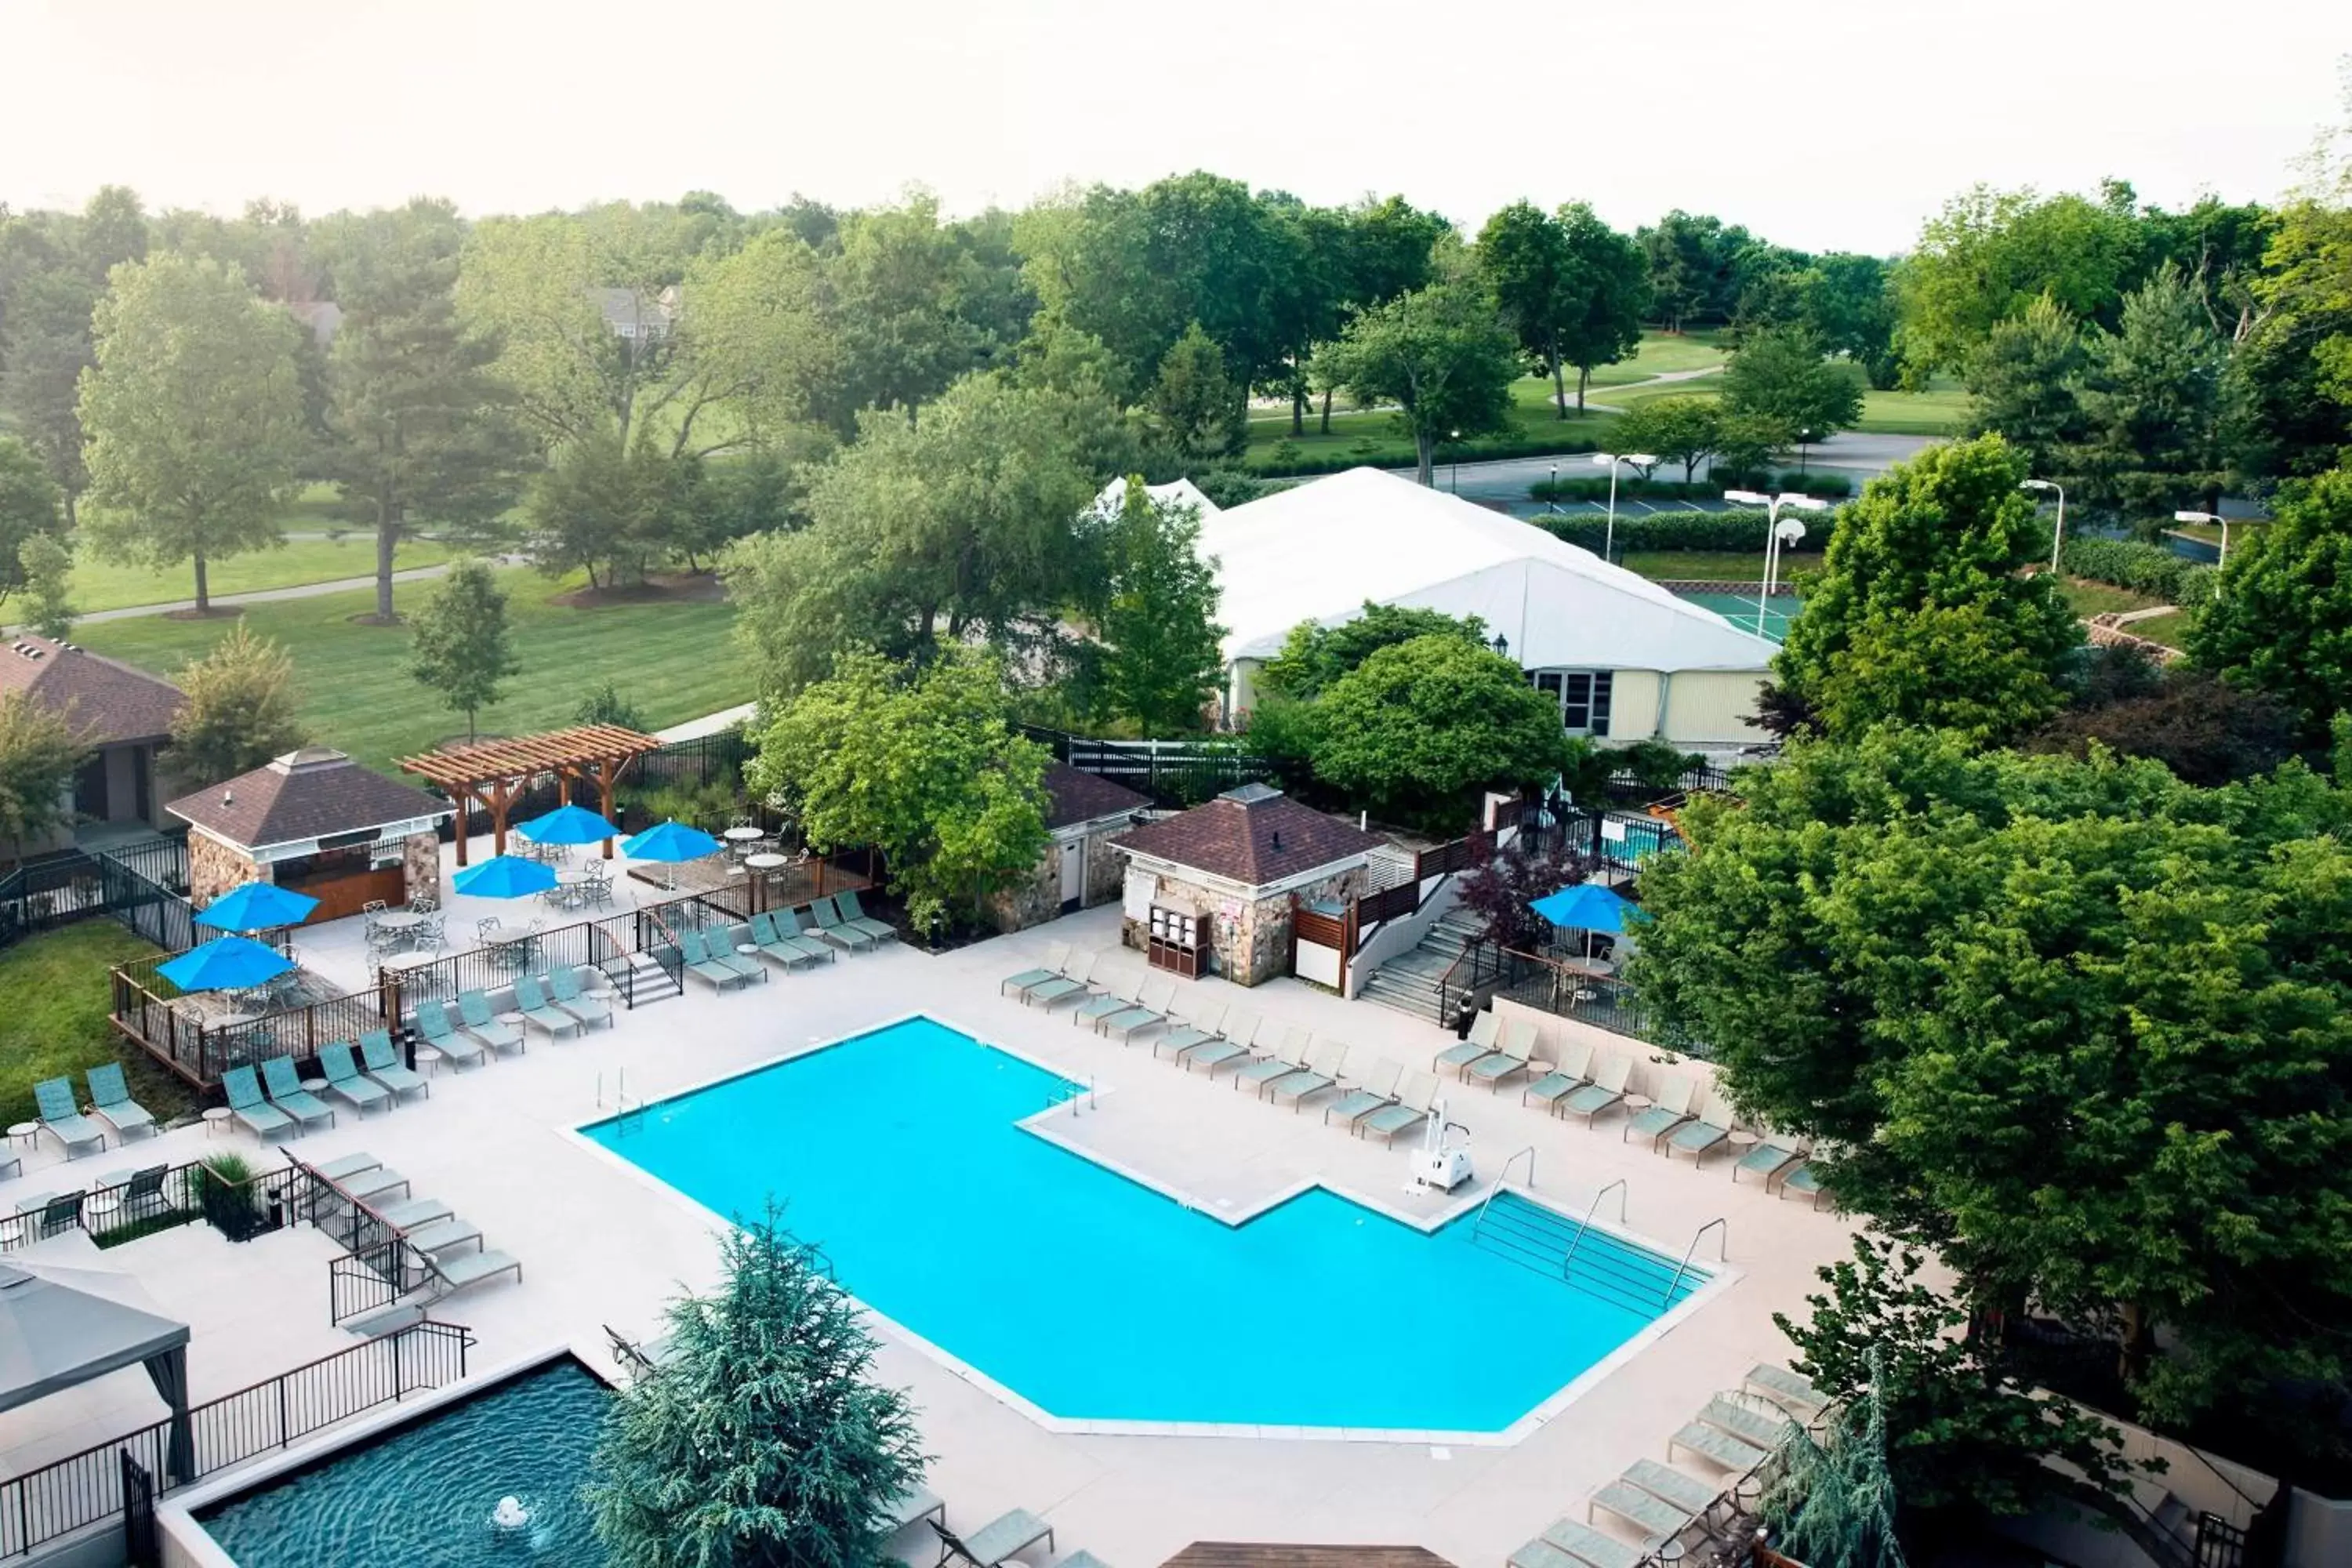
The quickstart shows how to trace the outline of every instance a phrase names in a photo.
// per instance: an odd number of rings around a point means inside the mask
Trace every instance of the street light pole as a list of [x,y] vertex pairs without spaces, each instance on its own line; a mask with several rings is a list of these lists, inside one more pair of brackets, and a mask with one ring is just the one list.
[[1611,480],[1604,541],[1603,560],[1612,560],[1614,515],[1620,464],[1630,465],[1645,473],[1660,460],[1655,455],[1636,453],[1622,455],[1601,452],[1591,455],[1591,461],[1595,465],[1608,468]]
[[2056,523],[2054,529],[2050,563],[2051,571],[2054,574],[2058,571],[2064,527],[2065,496],[2063,485],[2056,481],[2040,479],[2029,479],[2021,482],[2021,489],[2032,491],[2053,491],[2058,496]]
[[2213,524],[2219,527],[2221,534],[2219,555],[2216,563],[2217,572],[2226,566],[2229,522],[2225,517],[2216,513],[2194,510],[2178,510],[2175,515],[2176,521],[2195,523],[2200,522]]
[[1766,636],[1768,603],[1774,583],[1778,558],[1786,530],[1786,542],[1792,542],[1804,536],[1804,524],[1792,517],[1783,523],[1780,514],[1784,509],[1814,511],[1827,510],[1827,501],[1794,492],[1783,492],[1775,497],[1746,490],[1726,490],[1723,500],[1743,505],[1765,507],[1768,514],[1767,552],[1762,583],[1759,586],[1758,636]]
[[1559,478],[1559,466],[1557,462],[1549,464],[1549,480],[1547,498],[1549,510],[1555,513],[1559,511],[1557,485]]

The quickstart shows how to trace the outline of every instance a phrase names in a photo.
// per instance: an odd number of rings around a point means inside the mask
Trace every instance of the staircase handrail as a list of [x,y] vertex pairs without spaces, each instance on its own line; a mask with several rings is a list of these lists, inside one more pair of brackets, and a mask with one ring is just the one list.
[[1674,1277],[1664,1293],[1664,1304],[1672,1306],[1675,1292],[1690,1266],[1697,1246],[1708,1230],[1719,1228],[1723,1233],[1718,1242],[1718,1262],[1724,1259],[1724,1247],[1727,1239],[1727,1220],[1719,1216],[1706,1223],[1695,1234]]
[[1529,1167],[1528,1184],[1532,1191],[1535,1179],[1535,1145],[1529,1144],[1507,1158],[1475,1215],[1472,1234],[1474,1241],[1479,1233],[1488,1208],[1506,1185],[1511,1165],[1523,1156],[1528,1159]]
[[1630,1191],[1628,1178],[1617,1178],[1600,1189],[1590,1203],[1577,1234],[1563,1258],[1561,1271],[1563,1281],[1570,1277],[1570,1267],[1582,1241],[1591,1228],[1594,1214],[1603,1197],[1612,1189],[1618,1190],[1621,1199],[1620,1225],[1624,1224],[1626,1201]]

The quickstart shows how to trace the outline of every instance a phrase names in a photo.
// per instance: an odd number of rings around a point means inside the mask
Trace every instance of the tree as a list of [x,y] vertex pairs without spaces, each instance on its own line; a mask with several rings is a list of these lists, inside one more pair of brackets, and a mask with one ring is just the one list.
[[119,268],[94,319],[96,363],[82,377],[78,415],[87,436],[90,533],[103,551],[161,567],[193,561],[196,613],[209,610],[208,562],[280,542],[278,509],[293,482],[305,433],[292,322],[285,313],[255,299],[247,285],[214,263],[165,255]]
[[54,482],[63,490],[69,522],[89,476],[83,465],[84,437],[77,405],[80,375],[92,362],[91,318],[100,290],[78,268],[58,260],[21,279],[0,302],[5,330],[0,346],[0,411],[40,459]]
[[1681,333],[1689,325],[1729,320],[1738,294],[1735,272],[1737,257],[1754,242],[1747,230],[1710,216],[1695,216],[1677,209],[1665,215],[1657,225],[1638,229],[1634,238],[1643,256],[1653,314],[1669,332]]
[[1258,684],[1268,691],[1300,700],[1313,699],[1380,649],[1427,636],[1448,636],[1474,647],[1486,647],[1486,624],[1477,616],[1456,617],[1427,607],[1379,604],[1367,600],[1358,615],[1334,625],[1303,621],[1290,631],[1280,652],[1259,670]]
[[1722,436],[1723,419],[1721,404],[1714,397],[1684,395],[1654,398],[1634,404],[1619,418],[1612,431],[1613,444],[1627,450],[1653,453],[1663,460],[1682,464],[1685,484],[1693,481],[1696,466],[1715,452]]
[[1381,649],[1328,687],[1317,703],[1314,767],[1318,776],[1388,819],[1446,833],[1464,827],[1475,791],[1490,785],[1517,789],[1547,782],[1564,766],[1568,753],[1556,701],[1533,689],[1514,661],[1455,636],[1432,634]]
[[1014,732],[998,660],[958,645],[912,670],[870,652],[844,654],[827,679],[807,685],[781,708],[759,740],[759,752],[746,772],[753,789],[795,813],[813,847],[866,843],[881,850],[914,930],[932,933],[965,910],[977,918],[987,897],[1033,873],[1046,847],[1044,749]]
[[772,1205],[764,1219],[739,1223],[721,1236],[722,1285],[711,1295],[681,1299],[669,1308],[667,1350],[658,1370],[615,1393],[597,1444],[592,1481],[583,1493],[605,1553],[616,1568],[880,1568],[892,1529],[891,1500],[920,1481],[924,1463],[917,1424],[905,1393],[875,1381],[873,1341],[856,1305],[832,1279],[822,1259],[787,1236]]
[[2226,349],[2213,329],[2197,292],[2177,268],[2168,266],[2124,299],[2120,329],[2095,341],[2083,405],[2089,434],[2081,457],[2088,477],[2085,500],[2144,516],[2197,501],[2209,510],[2217,505],[2225,479]]
[[2325,745],[2331,718],[2352,710],[2352,646],[2347,646],[2345,628],[2352,626],[2352,470],[2341,468],[2282,489],[2270,526],[2240,533],[2224,565],[2215,597],[2192,621],[2186,645],[2192,661],[2238,685],[2270,694],[2294,714],[2302,740],[2312,746]]
[[2242,332],[2233,334],[2232,381],[2245,420],[2243,461],[2252,472],[2266,476],[2310,476],[2338,464],[2341,448],[2352,442],[2352,182],[2344,190],[2310,194],[2281,211],[2262,276],[2252,281],[2254,316]]
[[1480,278],[1536,369],[1554,383],[1557,418],[1570,417],[1561,368],[1565,321],[1580,302],[1574,298],[1570,279],[1573,268],[1562,224],[1524,199],[1496,211],[1480,232],[1475,249]]
[[838,253],[826,266],[846,395],[838,407],[845,420],[861,408],[898,409],[908,416],[978,363],[985,346],[982,334],[961,312],[966,260],[952,231],[940,225],[936,197],[916,192],[903,205],[846,214],[841,225]]
[[1329,350],[1331,376],[1362,404],[1396,403],[1399,423],[1415,443],[1419,482],[1432,484],[1434,449],[1439,440],[1507,428],[1511,384],[1517,372],[1517,346],[1482,288],[1466,278],[1450,277],[1391,302],[1358,312]]
[[[2294,752],[2299,736],[2295,714],[2265,692],[2239,687],[2200,669],[2176,666],[2150,674],[2146,689],[2102,701],[2082,700],[2021,742],[2025,750],[2083,756],[2095,743],[2119,756],[2155,758],[2189,784],[2212,787],[2272,771]],[[2126,655],[2145,664],[2145,657],[2126,647],[2097,651]]]
[[72,820],[71,788],[74,778],[91,752],[82,743],[70,719],[19,692],[0,693],[0,836],[8,841],[13,859],[22,859],[26,842]]
[[1108,593],[1099,629],[1105,648],[1100,676],[1101,699],[1111,715],[1133,721],[1146,737],[1176,734],[1202,728],[1203,707],[1213,700],[1223,672],[1222,628],[1213,620],[1219,595],[1214,558],[1203,559],[1198,552],[1200,522],[1193,508],[1164,506],[1151,499],[1139,475],[1129,479],[1122,506],[1107,539]]
[[1802,329],[1776,329],[1752,333],[1732,356],[1723,374],[1723,400],[1727,412],[1766,419],[1786,428],[1794,439],[1821,440],[1858,422],[1862,413],[1863,391],[1849,369],[1826,359],[1817,340]]
[[512,504],[527,451],[508,393],[488,374],[499,352],[495,342],[461,326],[453,299],[464,228],[449,203],[419,199],[399,209],[348,218],[321,245],[334,269],[342,321],[329,354],[327,433],[320,468],[376,533],[376,620],[394,621],[393,576],[397,544],[424,520],[477,531]]
[[1225,374],[1223,353],[1195,321],[1162,357],[1146,402],[1160,436],[1178,462],[1187,464],[1234,452],[1247,440],[1246,393]]
[[1933,372],[1963,366],[1998,322],[2023,311],[2033,300],[2046,295],[2078,320],[2114,320],[2113,313],[2134,262],[2138,241],[2126,189],[2122,205],[2066,194],[2045,198],[2030,190],[2000,193],[1981,184],[1951,199],[1939,215],[1924,224],[1918,242],[1895,270],[1900,313],[1897,339],[1908,384],[1922,384]]
[[[1478,857],[1462,879],[1458,902],[1482,922],[1484,937],[1500,945],[1523,952],[1535,952],[1553,941],[1555,927],[1531,909],[1534,902],[1591,878],[1598,864],[1590,857],[1570,847],[1564,837],[1528,836],[1517,839],[1499,853]],[[1590,742],[1583,737],[1570,737],[1570,769],[1595,759]],[[1599,764],[1605,780],[1606,763]]]
[[475,740],[478,710],[499,700],[501,680],[521,668],[512,648],[507,599],[489,566],[478,559],[461,558],[452,562],[413,617],[410,674],[440,695],[448,708],[466,714],[468,742]]
[[2020,574],[2043,548],[2033,507],[2017,487],[2025,476],[2021,459],[1996,436],[1927,449],[1870,484],[1860,500],[1843,508],[1806,605],[1773,662],[1777,682],[1818,712],[1829,735],[1849,738],[1885,723],[1948,726],[1990,742],[2032,727],[2058,711],[2067,664],[2084,634],[2050,576]]
[[1797,1429],[1782,1450],[1786,1465],[1780,1481],[1760,1500],[1759,1514],[1778,1531],[1777,1548],[1821,1568],[1908,1568],[1897,1535],[1898,1494],[1888,1466],[1886,1426],[1880,1389],[1880,1362],[1871,1362],[1872,1384],[1854,1395],[1853,1406],[1837,1411],[1825,1445],[1816,1443],[1809,1430]]
[[190,791],[239,775],[306,743],[310,734],[300,717],[291,655],[278,644],[257,635],[241,620],[205,656],[184,664],[173,679],[187,698],[171,726],[172,747],[164,758],[174,776]]
[[1999,434],[2023,456],[2028,468],[2037,476],[2048,475],[2059,462],[2073,460],[2073,448],[2085,434],[2079,390],[2088,356],[2080,326],[2066,310],[2046,293],[2032,301],[2021,314],[1995,323],[1969,360],[1966,384],[1971,398],[1970,426],[1973,434]]
[[688,476],[692,458],[676,458],[644,433],[625,449],[615,434],[605,432],[590,435],[560,449],[532,485],[525,507],[530,560],[551,576],[579,569],[587,574],[592,589],[642,582],[650,563],[664,553],[689,513]]
[[574,711],[574,722],[583,725],[612,726],[643,731],[646,726],[642,710],[622,693],[615,683],[608,679],[586,695]]
[[69,631],[76,613],[69,602],[72,555],[65,544],[55,533],[37,533],[28,537],[17,550],[17,563],[23,584],[25,622],[40,635],[62,641]]
[[26,544],[37,535],[53,536],[63,529],[62,493],[34,452],[24,442],[0,435],[0,606],[27,582],[19,556]]
[[1560,357],[1579,369],[1577,408],[1582,414],[1591,373],[1599,366],[1620,362],[1638,351],[1643,316],[1650,306],[1647,268],[1638,244],[1605,225],[1586,203],[1562,205],[1556,216],[1563,236],[1569,266],[1570,309],[1566,312],[1559,341]]

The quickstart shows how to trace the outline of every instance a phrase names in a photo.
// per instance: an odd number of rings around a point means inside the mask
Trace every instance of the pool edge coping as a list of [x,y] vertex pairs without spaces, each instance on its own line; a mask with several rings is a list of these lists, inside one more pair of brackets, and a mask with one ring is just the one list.
[[[1055,1415],[834,1281],[850,1301],[896,1338],[965,1384],[979,1389],[1049,1432],[1065,1435],[1116,1436],[1227,1437],[1475,1447],[1513,1447],[1559,1416],[1600,1381],[1673,1331],[1745,1277],[1738,1268],[1721,1258],[1704,1268],[1708,1279],[1504,1428],[1495,1432],[1076,1418]],[[1238,1216],[1037,1125],[1072,1108],[1067,1100],[1018,1120],[1012,1125],[1168,1200],[1236,1228],[1317,1188],[1428,1236],[1464,1216],[1496,1189],[1470,1193],[1427,1216],[1404,1213],[1335,1182],[1303,1176]],[[934,1023],[1066,1083],[1077,1083],[1068,1073],[1019,1048],[917,1008],[831,1039],[805,1042],[761,1061],[714,1074],[641,1102],[638,1112],[912,1022]],[[562,1137],[694,1215],[716,1235],[736,1227],[734,1223],[644,1167],[587,1135],[586,1131],[628,1112],[617,1111],[555,1131]],[[1666,1256],[1639,1233],[1600,1218],[1570,1212],[1531,1187],[1505,1189],[1570,1221],[1590,1226],[1654,1256]],[[1088,1085],[1089,1095],[1108,1096],[1117,1091]]]

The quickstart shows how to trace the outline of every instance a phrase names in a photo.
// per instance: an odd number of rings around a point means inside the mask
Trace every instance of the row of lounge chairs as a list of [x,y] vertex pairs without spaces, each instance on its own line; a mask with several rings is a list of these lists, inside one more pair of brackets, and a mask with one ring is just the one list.
[[519,974],[511,984],[512,1007],[502,1016],[487,994],[478,989],[461,992],[456,999],[457,1017],[451,1019],[446,1004],[430,1000],[418,1002],[414,1015],[419,1041],[457,1068],[483,1064],[490,1055],[527,1051],[528,1031],[536,1028],[554,1040],[597,1026],[611,1026],[616,1022],[609,1002],[587,990],[582,970],[558,967],[543,977]]
[[88,1115],[77,1104],[70,1078],[60,1077],[35,1084],[37,1126],[58,1140],[68,1160],[104,1149],[107,1131],[110,1130],[119,1144],[135,1131],[156,1131],[154,1118],[131,1097],[120,1063],[108,1063],[86,1071],[91,1099]]
[[[1786,1367],[1760,1364],[1750,1371],[1740,1391],[1719,1394],[1669,1440],[1665,1465],[1645,1458],[1596,1490],[1588,1500],[1586,1520],[1560,1519],[1507,1557],[1508,1568],[1634,1568],[1701,1519],[1713,1520],[1729,1493],[1726,1482],[1701,1479],[1671,1464],[1677,1448],[1738,1477],[1754,1470],[1798,1424],[1812,1421],[1828,1401],[1810,1382]],[[1598,1529],[1603,1513],[1631,1528],[1641,1539],[1634,1543]]]
[[766,982],[774,967],[786,970],[836,959],[840,952],[867,952],[898,936],[893,926],[864,914],[855,891],[814,900],[805,924],[798,910],[789,908],[755,914],[746,922],[731,925],[714,924],[677,934],[686,973],[718,991],[754,982]]
[[387,1231],[405,1243],[414,1275],[404,1273],[397,1280],[402,1296],[422,1291],[436,1299],[503,1274],[521,1279],[521,1264],[509,1254],[487,1247],[479,1227],[456,1215],[446,1203],[414,1195],[409,1180],[368,1153],[357,1152],[304,1168],[330,1198],[346,1208],[347,1246],[372,1245],[374,1230]]

